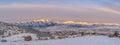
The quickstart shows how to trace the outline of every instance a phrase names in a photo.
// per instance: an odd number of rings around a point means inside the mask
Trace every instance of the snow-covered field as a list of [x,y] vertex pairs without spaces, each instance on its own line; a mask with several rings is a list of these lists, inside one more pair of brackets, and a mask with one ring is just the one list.
[[82,37],[70,38],[64,39],[52,40],[48,40],[34,41],[26,42],[26,41],[12,42],[0,42],[0,45],[120,45],[120,39],[118,38],[111,38],[103,36],[86,36]]
[[7,40],[7,42],[13,42],[24,41],[24,38],[22,37],[27,36],[31,36],[32,38],[32,40],[36,40],[37,38],[35,34],[27,33],[24,33],[20,34],[8,37],[4,38],[1,38]]

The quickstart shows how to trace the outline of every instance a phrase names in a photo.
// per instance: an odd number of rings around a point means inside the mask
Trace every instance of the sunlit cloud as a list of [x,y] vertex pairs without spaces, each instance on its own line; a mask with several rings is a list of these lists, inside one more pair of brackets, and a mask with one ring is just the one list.
[[0,9],[7,9],[5,8],[11,9],[9,8],[14,9],[19,9],[17,10],[22,9],[32,9],[39,8],[37,9],[44,8],[49,8],[47,9],[53,8],[54,9],[55,8],[67,10],[74,11],[79,11],[77,12],[81,11],[79,12],[84,11],[90,11],[90,9],[95,10],[101,11],[109,13],[112,13],[120,15],[120,11],[112,9],[105,7],[102,6],[90,5],[94,7],[89,7],[89,5],[81,5],[76,8],[77,7],[69,7],[61,5],[48,5],[50,4],[42,5],[37,5],[23,4],[14,4],[12,5],[0,5]]
[[115,10],[108,8],[104,8],[106,7],[102,8],[104,7],[100,8],[95,8],[98,10],[110,13],[116,14],[120,15],[120,11]]
[[17,9],[15,10],[24,9],[44,9],[42,8],[46,9],[44,8],[51,9],[61,9],[66,10],[70,11],[68,10],[73,11],[88,11],[89,8],[86,8],[89,6],[86,6],[82,5],[78,7],[78,8],[64,5],[59,5],[51,4],[47,4],[41,5],[43,4],[39,5],[41,4],[38,5],[28,4],[14,4],[10,5],[0,5],[0,9]]
[[[80,16],[82,21],[83,20],[85,16],[85,20],[86,18],[90,20],[90,18],[95,19],[93,20],[98,20],[94,18],[96,17],[94,16],[98,16],[103,15],[105,18],[107,16],[108,18],[110,14],[111,15],[114,14],[119,15],[119,11],[111,9],[112,8],[103,7],[105,6],[90,5],[79,5],[75,7],[76,6],[72,7],[72,6],[59,5],[51,4],[53,5],[48,4],[44,5],[46,4],[42,5],[41,3],[41,5],[37,5],[25,4],[13,4],[11,5],[2,5],[1,4],[0,9],[3,13],[1,13],[1,18],[3,18],[3,16],[6,17],[10,18],[11,16],[13,17],[11,18],[16,18],[20,17],[18,20],[21,18],[23,19],[28,18],[29,20],[30,16],[32,18],[37,18],[35,17],[41,18],[39,17],[48,18],[53,18],[54,16],[55,20],[57,18],[62,18],[67,19],[65,18],[70,19],[68,18],[74,19],[75,16],[77,20]],[[101,12],[99,15],[95,15],[95,12],[96,14],[99,13],[99,11],[104,13],[101,14]],[[98,18],[102,18],[101,21],[103,18],[102,17],[98,17]],[[9,16],[6,16],[4,15],[8,15]],[[5,12],[2,11],[3,9],[4,11]],[[9,15],[10,15],[11,15],[10,17]],[[104,9],[101,9],[102,8]],[[90,13],[92,14],[89,14]],[[62,16],[59,16],[60,15]]]
[[86,21],[90,22],[94,21],[93,22],[97,21],[95,22],[116,22],[114,23],[118,22],[120,23],[119,19],[120,17],[119,2],[118,4],[119,0],[118,2],[114,0],[73,0],[75,1],[71,0],[25,0],[27,1],[21,0],[22,1],[18,0],[20,1],[15,1],[7,3],[8,2],[2,1],[4,2],[0,1],[1,2],[5,4],[1,4],[0,7],[0,21],[10,21],[14,19],[16,20],[15,22],[19,20],[25,20],[36,19],[37,16],[37,19],[41,18],[54,19],[59,20],[57,19],[64,20],[70,20],[68,19],[73,20]]

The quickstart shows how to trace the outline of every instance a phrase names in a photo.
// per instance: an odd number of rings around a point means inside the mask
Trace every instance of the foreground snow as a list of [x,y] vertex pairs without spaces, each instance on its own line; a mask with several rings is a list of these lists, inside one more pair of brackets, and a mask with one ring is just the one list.
[[110,38],[102,36],[87,36],[83,37],[71,38],[64,39],[52,40],[36,41],[32,41],[28,42],[23,41],[17,42],[5,42],[1,43],[0,41],[0,45],[120,45],[120,39],[118,38]]
[[20,41],[24,41],[24,38],[22,37],[27,36],[31,36],[33,40],[36,40],[37,39],[36,34],[27,33],[24,33],[20,34],[8,37],[6,38],[2,38],[8,41],[6,42],[13,42]]

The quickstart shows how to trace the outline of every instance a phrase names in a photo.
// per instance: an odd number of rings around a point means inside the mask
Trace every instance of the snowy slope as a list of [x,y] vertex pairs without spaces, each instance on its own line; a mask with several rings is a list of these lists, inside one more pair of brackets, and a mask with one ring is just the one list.
[[86,36],[84,37],[70,38],[65,39],[53,40],[37,41],[25,42],[9,42],[1,43],[0,41],[0,45],[120,45],[120,39],[118,38],[110,38],[102,36]]
[[24,41],[24,38],[22,37],[27,36],[31,36],[32,38],[32,40],[36,40],[37,38],[36,34],[28,33],[23,33],[19,34],[12,36],[4,38],[2,38],[8,41],[6,42],[11,42],[20,41]]

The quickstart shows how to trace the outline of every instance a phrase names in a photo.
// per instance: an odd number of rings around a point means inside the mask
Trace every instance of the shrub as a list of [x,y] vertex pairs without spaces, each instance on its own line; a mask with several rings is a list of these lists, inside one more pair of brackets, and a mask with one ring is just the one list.
[[1,40],[1,42],[7,42],[7,40]]
[[31,41],[32,39],[32,37],[30,36],[25,36],[24,39],[26,41]]

